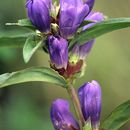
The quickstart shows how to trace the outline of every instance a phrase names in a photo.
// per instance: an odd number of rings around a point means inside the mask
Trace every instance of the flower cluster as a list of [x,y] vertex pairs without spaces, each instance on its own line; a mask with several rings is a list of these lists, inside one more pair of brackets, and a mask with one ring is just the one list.
[[[88,42],[83,45],[79,46],[78,42],[69,53],[68,48],[69,43],[70,41],[73,37],[79,30],[82,31],[87,29],[94,25],[97,22],[104,20],[104,17],[102,13],[97,12],[93,12],[91,11],[93,7],[95,0],[60,0],[59,5],[56,5],[56,3],[53,4],[51,0],[27,0],[26,4],[28,15],[29,18],[34,26],[43,34],[47,36],[47,38],[46,42],[48,49],[50,57],[50,63],[51,67],[57,71],[66,78],[73,76],[75,73],[80,72],[82,67],[84,63],[84,60],[90,51],[93,45],[94,41],[95,40],[92,40]],[[86,21],[87,20],[92,21],[92,24],[91,22],[83,27],[79,26],[84,22],[82,21]]]
[[[104,20],[103,14],[98,12],[93,12],[91,11],[93,7],[95,0],[60,0],[59,5],[53,4],[51,0],[27,0],[26,6],[28,12],[28,16],[33,25],[41,32],[41,35],[45,35],[47,37],[46,41],[46,45],[50,56],[50,66],[60,74],[66,78],[72,78],[75,74],[80,72],[83,68],[85,59],[89,53],[94,43],[95,39],[92,40],[82,45],[75,44],[71,50],[68,49],[69,44],[74,35],[87,29],[91,27],[96,23]],[[88,123],[91,123],[92,130],[98,130],[99,126],[99,122],[101,109],[101,90],[100,86],[95,80],[90,83],[86,83],[81,87],[79,88],[78,93],[79,99],[84,120]],[[51,119],[54,126],[55,130],[80,130],[79,125],[72,114],[69,109],[69,104],[66,100],[58,99],[52,103],[51,110]],[[91,21],[84,26],[81,26],[84,21]]]
[[[87,124],[88,123],[92,122],[91,123],[92,130],[98,130],[99,128],[99,124],[101,108],[101,90],[100,86],[97,82],[93,80],[91,83],[86,83],[82,86],[79,88],[78,93],[80,101],[82,111],[84,118]],[[54,126],[55,130],[80,130],[79,126],[77,122],[74,118],[69,109],[69,105],[67,101],[62,99],[58,99],[52,103],[51,110],[51,119]]]

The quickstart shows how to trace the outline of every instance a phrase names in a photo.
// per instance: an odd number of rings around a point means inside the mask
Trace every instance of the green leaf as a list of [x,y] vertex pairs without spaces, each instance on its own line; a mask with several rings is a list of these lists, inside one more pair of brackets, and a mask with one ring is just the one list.
[[13,26],[17,26],[26,27],[32,29],[36,29],[33,25],[29,19],[21,19],[20,21],[19,19],[17,23],[6,23],[6,25]]
[[23,48],[23,57],[26,64],[29,60],[30,60],[32,56],[41,46],[43,42],[43,40],[39,39],[37,39],[37,37],[33,35],[32,35],[28,37]]
[[15,48],[19,47],[23,47],[23,46],[25,42],[29,35],[30,36],[32,34],[33,34],[35,33],[30,31],[24,30],[10,30],[12,31],[7,30],[9,31],[4,31],[0,32],[0,47],[15,47]]
[[70,43],[69,48],[71,49],[75,43],[77,43],[81,45],[93,39],[109,32],[113,32],[112,31],[128,27],[130,27],[130,18],[112,18],[114,19],[109,19],[102,22],[96,24],[90,28],[84,31],[79,34],[76,34],[73,39]]
[[7,73],[0,75],[0,88],[11,85],[21,83],[33,81],[41,81],[53,83],[59,85],[63,87],[66,87],[67,86],[66,83],[65,79],[61,76],[55,71],[49,68],[41,67],[32,67],[34,68],[30,68],[23,70],[19,71],[10,73]]
[[94,21],[86,20],[84,20],[81,24],[79,28],[84,27],[84,26],[89,24],[92,23],[96,23]]
[[101,128],[104,128],[106,130],[116,130],[123,126],[129,119],[130,121],[130,100],[128,100],[128,101],[122,104],[115,109],[105,120],[101,126]]

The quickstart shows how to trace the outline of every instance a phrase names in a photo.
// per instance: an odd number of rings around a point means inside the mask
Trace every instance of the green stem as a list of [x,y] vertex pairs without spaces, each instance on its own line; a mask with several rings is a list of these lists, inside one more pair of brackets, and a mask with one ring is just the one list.
[[79,99],[77,95],[76,91],[72,85],[68,85],[70,86],[67,88],[68,93],[70,96],[72,101],[77,115],[79,122],[80,125],[80,129],[83,130],[83,126],[85,125],[85,121],[83,116],[80,104]]

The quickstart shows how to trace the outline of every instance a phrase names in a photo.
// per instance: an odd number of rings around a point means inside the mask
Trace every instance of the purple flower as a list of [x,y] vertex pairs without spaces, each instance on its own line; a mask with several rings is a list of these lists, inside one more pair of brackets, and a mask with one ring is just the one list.
[[80,58],[81,59],[85,59],[87,55],[88,55],[92,48],[95,41],[96,40],[92,40],[88,42],[83,45],[80,46],[79,54]]
[[27,0],[26,7],[28,12],[28,16],[31,21],[36,28],[40,31],[42,32],[46,32],[46,33],[50,31],[50,18],[49,9],[51,5],[51,0]]
[[71,37],[77,30],[77,29],[83,21],[86,15],[87,15],[89,11],[89,7],[86,3],[85,5],[82,0],[60,0],[60,14],[59,21],[60,33],[62,37],[67,38]]
[[86,43],[87,44],[80,45],[76,44],[73,48],[71,54],[70,58],[71,56],[72,58],[71,59],[74,57],[78,57],[73,59],[76,59],[76,61],[80,60],[84,60],[91,50],[93,46],[95,40],[92,40]]
[[[72,51],[72,53],[77,55],[79,58],[80,59],[85,59],[87,55],[88,55],[92,48],[95,41],[94,39],[80,46],[79,45],[75,45]],[[98,12],[91,12],[85,19],[85,20],[89,20],[94,22],[95,23],[91,23],[83,27],[83,30],[86,30],[94,25],[98,22],[100,22],[104,20],[104,15],[102,13]]]
[[51,109],[51,119],[54,126],[55,130],[79,130],[79,126],[78,124],[71,113],[69,109],[69,104],[66,100],[60,99],[55,100],[52,104]]
[[79,88],[78,93],[80,101],[83,114],[86,121],[89,119],[91,120],[91,123],[92,127],[94,130],[98,128],[99,126],[100,115],[101,109],[101,90],[100,86],[97,81],[94,81],[94,80],[90,83],[86,83],[81,87]]
[[68,42],[64,39],[62,37],[56,36],[58,37],[50,36],[49,35],[48,42],[48,47],[51,61],[51,65],[52,63],[57,69],[64,68],[66,69],[68,61]]

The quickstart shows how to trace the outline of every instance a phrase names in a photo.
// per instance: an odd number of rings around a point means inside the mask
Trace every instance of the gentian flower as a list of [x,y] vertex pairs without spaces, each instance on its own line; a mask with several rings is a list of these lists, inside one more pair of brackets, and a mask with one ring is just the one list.
[[80,60],[84,60],[91,50],[95,40],[92,40],[82,45],[80,45],[76,44],[73,48],[71,52],[70,58],[70,62],[73,61],[74,62],[78,62]]
[[49,55],[50,53],[51,64],[53,65],[58,69],[62,68],[66,68],[67,67],[68,59],[68,42],[66,40],[59,36],[53,37],[55,36],[49,36],[48,40],[47,44],[48,42]]
[[[103,21],[104,19],[104,15],[102,13],[98,12],[93,12],[89,13],[89,14],[85,19],[85,20],[89,20],[94,22],[95,23],[91,23],[83,27],[83,30],[86,30],[94,25],[99,22]],[[94,39],[88,42],[83,45],[80,46],[80,53],[79,51],[80,55],[79,53],[81,59],[84,59],[89,53],[90,52],[95,41]]]
[[81,107],[84,117],[86,121],[90,119],[91,121],[91,123],[93,130],[97,130],[99,127],[100,114],[101,110],[101,90],[100,86],[97,81],[94,81],[94,80],[90,83],[86,83],[81,87],[79,88],[78,93],[81,105]]
[[79,126],[77,122],[74,118],[69,109],[69,103],[65,100],[62,99],[58,99],[56,100],[52,103],[51,110],[51,119],[54,126],[55,130],[79,130]]
[[87,57],[90,52],[92,48],[95,41],[94,39],[92,40],[91,40],[88,42],[84,44],[79,47],[80,48],[79,51],[79,55],[80,59],[84,60],[86,57],[86,55]]
[[26,7],[28,12],[28,16],[32,23],[39,31],[48,33],[50,30],[50,18],[49,9],[51,5],[51,0],[27,0]]
[[[95,41],[94,39],[92,40],[91,40],[86,43],[82,45],[80,45],[76,44],[72,50],[72,54],[75,55],[77,55],[78,59],[80,59],[84,60],[91,50]],[[91,23],[87,25],[86,24],[83,28],[83,31],[86,30],[94,25],[99,22],[103,21],[104,19],[104,15],[102,13],[98,12],[93,12],[89,13],[89,15],[84,19],[87,20],[94,22],[92,23]]]
[[73,35],[77,30],[80,25],[83,21],[86,15],[87,15],[89,11],[89,7],[86,3],[85,5],[82,0],[60,0],[60,11],[59,20],[60,34],[62,37],[67,38],[72,37]]

